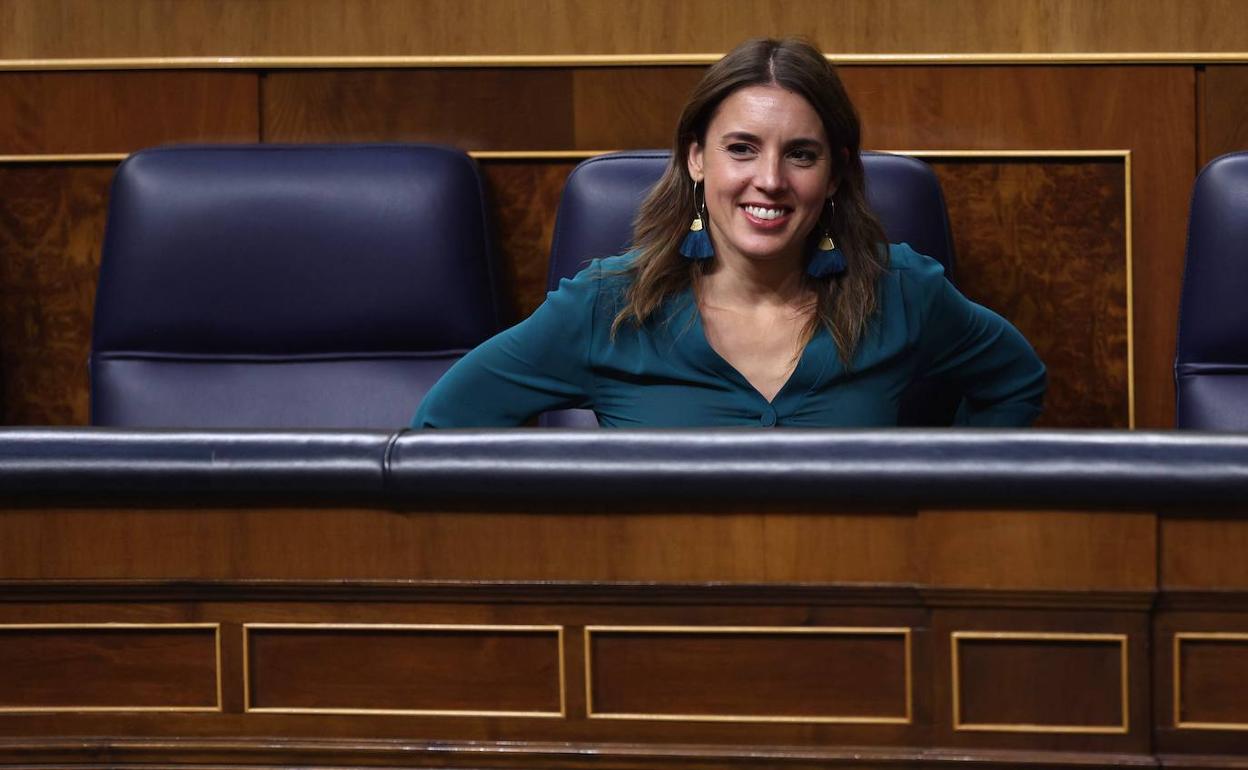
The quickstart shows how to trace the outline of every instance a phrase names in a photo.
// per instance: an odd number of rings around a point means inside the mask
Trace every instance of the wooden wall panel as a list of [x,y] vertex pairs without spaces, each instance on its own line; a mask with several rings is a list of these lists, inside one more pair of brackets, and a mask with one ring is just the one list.
[[703,67],[633,68],[580,69],[574,75],[575,128],[575,148],[594,150],[650,148],[668,149],[672,147],[676,125],[685,102],[705,72]]
[[219,709],[216,630],[212,628],[124,627],[77,627],[71,626],[24,628],[0,625],[0,713],[36,710],[215,710]]
[[1076,428],[1128,428],[1129,421],[1126,205],[1126,180],[1123,161],[1081,161],[1077,159],[1001,162],[935,159],[933,164],[940,178],[949,209],[957,257],[957,278],[960,289],[969,297],[1004,315],[1024,333],[1048,368],[1049,383],[1044,412],[1037,425]]
[[680,719],[686,721],[717,718],[812,722],[823,721],[904,723],[910,721],[909,644],[906,632],[859,633],[811,628],[724,632],[691,628],[674,632],[606,628],[592,629],[587,644],[592,674],[591,717]]
[[1175,669],[1177,676],[1175,683],[1178,689],[1178,723],[1206,729],[1218,726],[1248,730],[1248,657],[1248,634],[1239,634],[1236,639],[1225,635],[1195,633],[1180,635],[1176,647],[1178,659]]
[[152,71],[148,72],[52,72],[30,73],[0,72],[0,127],[0,154],[123,153],[154,145],[197,140],[244,142],[257,140],[257,74],[245,72]]
[[264,77],[263,88],[263,137],[271,142],[364,141],[420,141],[447,144],[467,149],[528,150],[569,149],[573,144],[572,71],[551,69],[470,69],[462,70],[390,70],[273,72]]
[[0,421],[8,425],[84,425],[88,419],[87,365],[93,308],[108,191],[114,165],[110,164],[40,164],[0,165],[0,269]]
[[[591,509],[554,513],[498,513],[474,515],[430,512],[412,516],[386,511],[284,510],[241,512],[205,509],[192,516],[173,510],[127,511],[8,509],[0,519],[0,578],[203,579],[247,576],[270,579],[321,579],[340,573],[364,579],[500,580],[711,581],[763,582],[770,581],[909,584],[916,581],[912,515],[763,513],[757,510],[718,510],[713,513],[656,512],[628,519]],[[42,549],[29,549],[28,543],[47,543]]]
[[1186,209],[1194,174],[1196,147],[1194,132],[1195,78],[1192,68],[1176,67],[908,67],[904,68],[854,67],[841,70],[846,85],[863,115],[866,147],[918,150],[1131,150],[1133,273],[1137,427],[1168,428],[1173,424],[1173,362],[1179,288],[1184,254]]
[[1159,752],[1212,755],[1217,754],[1242,755],[1248,738],[1248,698],[1248,612],[1228,606],[1219,611],[1207,600],[1201,610],[1193,610],[1195,603],[1188,604],[1186,609],[1173,609],[1188,597],[1170,595],[1167,609],[1157,615],[1154,624],[1154,696],[1155,750]]
[[1047,609],[982,608],[938,608],[932,612],[931,628],[933,664],[938,672],[933,682],[935,740],[945,746],[1014,748],[1041,747],[1054,751],[1081,751],[1148,752],[1151,745],[1151,708],[1149,618],[1146,611],[1078,611]]
[[526,317],[544,301],[547,290],[547,274],[557,209],[564,182],[575,166],[575,161],[509,161],[490,160],[480,163],[486,180],[497,236],[497,244],[505,263],[513,307],[519,318]]
[[1075,635],[1063,638],[1056,635],[988,635],[953,638],[957,667],[954,684],[958,691],[954,729],[971,730],[999,730],[1036,728],[1069,732],[1127,732],[1129,711],[1123,679],[1127,676],[1124,638],[1117,640]]
[[1159,531],[1159,578],[1163,587],[1171,590],[1225,588],[1248,589],[1248,561],[1242,557],[1248,550],[1248,521],[1242,516],[1200,518],[1194,517],[1166,517],[1161,519]]
[[1242,65],[1207,66],[1203,71],[1201,126],[1202,143],[1200,161],[1201,165],[1224,153],[1248,150],[1248,66]]
[[250,0],[8,0],[0,6],[0,55],[6,58],[132,56],[355,55],[464,54],[611,54],[721,52],[752,35],[802,34],[812,36],[833,52],[960,52],[1247,51],[1243,7],[1234,0],[1102,0],[1093,4],[1062,0],[948,0],[939,4],[917,0],[612,0],[465,0],[453,3],[442,0],[271,0],[261,3]]
[[433,712],[483,715],[509,713],[514,716],[558,716],[564,711],[559,629],[531,630],[490,627],[319,627],[314,625],[303,627],[252,627],[248,629],[248,710],[276,712]]
[[1019,511],[1004,517],[989,511],[921,511],[917,536],[923,547],[926,580],[933,585],[984,589],[1149,591],[1157,584],[1154,556],[1157,550],[1156,517],[1149,513],[1053,511]]

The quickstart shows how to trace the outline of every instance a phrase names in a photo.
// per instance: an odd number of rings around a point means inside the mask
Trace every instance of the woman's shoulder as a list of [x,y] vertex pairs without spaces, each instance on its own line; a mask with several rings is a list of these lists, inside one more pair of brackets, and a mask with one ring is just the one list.
[[621,281],[626,284],[631,281],[636,252],[629,252],[619,255],[592,259],[587,261],[581,269],[572,277],[562,279],[561,284],[569,282],[580,284],[597,284],[604,281],[614,284]]
[[906,242],[889,244],[888,251],[888,269],[892,271],[924,275],[934,274],[942,276],[945,270],[942,264],[933,258],[920,253],[914,249]]

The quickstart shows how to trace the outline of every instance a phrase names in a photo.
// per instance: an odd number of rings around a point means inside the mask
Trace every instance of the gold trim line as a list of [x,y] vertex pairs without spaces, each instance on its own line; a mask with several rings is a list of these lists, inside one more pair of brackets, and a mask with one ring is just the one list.
[[[441,624],[353,623],[316,622],[312,623],[256,623],[242,623],[243,659],[243,713],[429,716],[484,717],[563,718],[567,717],[566,666],[564,652],[564,627],[560,625]],[[487,633],[492,632],[515,633],[553,633],[557,648],[559,711],[472,710],[468,709],[384,709],[340,707],[257,707],[252,705],[251,674],[250,633],[253,629],[266,630],[359,630],[392,632],[415,631],[433,632],[442,631]]]
[[[1128,636],[1124,634],[1107,633],[1025,632],[1005,631],[955,631],[950,634],[950,651],[952,682],[952,723],[954,731],[1066,734],[1129,734],[1129,713],[1130,709],[1129,688]],[[1120,725],[1060,725],[1025,723],[970,723],[961,721],[960,662],[959,642],[969,640],[1026,641],[1109,642],[1117,642],[1120,649],[1120,705],[1122,720]]]
[[211,629],[213,633],[214,663],[215,706],[8,706],[0,705],[0,714],[69,713],[223,713],[223,700],[221,624],[213,622],[183,623],[100,622],[96,623],[0,623],[0,633],[7,631],[56,630],[159,630]]
[[[585,627],[583,632],[586,717],[590,719],[619,720],[781,723],[794,724],[911,724],[913,717],[912,647],[912,629],[908,627],[715,626],[610,626],[593,625]],[[594,711],[592,637],[594,633],[613,634],[684,634],[688,635],[745,634],[769,634],[847,636],[900,636],[904,643],[904,716],[838,716],[735,714],[697,714],[598,712]]]
[[0,163],[8,164],[31,163],[61,163],[118,162],[128,157],[128,153],[66,153],[62,154],[10,154],[0,155]]
[[1186,721],[1182,720],[1182,681],[1181,642],[1186,641],[1233,641],[1248,642],[1248,633],[1240,632],[1175,632],[1172,646],[1173,664],[1172,698],[1174,725],[1176,729],[1203,730],[1248,731],[1248,722],[1220,722]]
[[[705,66],[720,60],[722,53],[672,53],[668,54],[645,54],[383,55],[359,56],[342,55],[282,56],[186,56],[31,58],[0,59],[0,71],[170,70],[187,69],[327,69],[504,68]],[[826,55],[830,61],[841,66],[874,65],[1029,65],[1217,64],[1248,62],[1248,51],[1216,52],[1137,52],[989,53],[847,53]]]

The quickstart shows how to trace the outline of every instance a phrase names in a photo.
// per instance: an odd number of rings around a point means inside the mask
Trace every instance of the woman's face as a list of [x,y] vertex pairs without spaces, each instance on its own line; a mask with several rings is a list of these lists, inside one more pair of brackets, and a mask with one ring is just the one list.
[[719,105],[708,127],[704,145],[695,142],[688,150],[688,170],[694,181],[703,181],[711,236],[718,259],[792,260],[795,267],[802,263],[804,243],[817,224],[826,199],[835,191],[830,150],[823,124],[812,106],[800,95],[774,85],[745,87],[732,93]]

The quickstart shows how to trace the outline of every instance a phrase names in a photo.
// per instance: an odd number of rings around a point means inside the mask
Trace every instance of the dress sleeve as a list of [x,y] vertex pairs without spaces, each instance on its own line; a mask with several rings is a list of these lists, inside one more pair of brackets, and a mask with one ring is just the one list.
[[588,407],[593,386],[589,362],[596,302],[599,293],[601,268],[597,260],[572,279],[564,279],[556,291],[549,293],[544,303],[527,319],[491,338],[464,356],[437,382],[422,401],[411,423],[412,428],[514,427],[549,409]]
[[911,288],[921,302],[919,345],[925,364],[923,374],[949,379],[961,387],[964,397],[956,419],[957,424],[978,427],[1022,427],[1030,425],[1040,414],[1046,385],[1045,367],[1023,335],[1009,322],[994,312],[967,299],[945,278],[943,268],[937,261],[911,253],[916,262],[907,272]]

